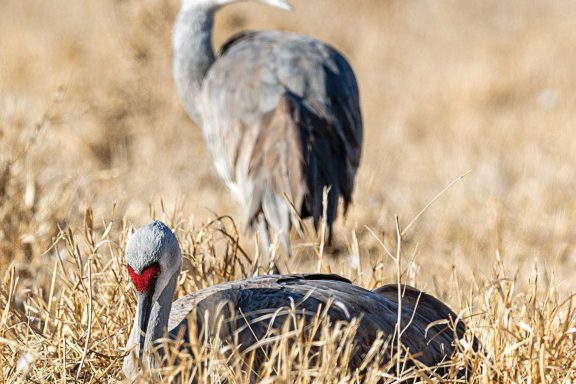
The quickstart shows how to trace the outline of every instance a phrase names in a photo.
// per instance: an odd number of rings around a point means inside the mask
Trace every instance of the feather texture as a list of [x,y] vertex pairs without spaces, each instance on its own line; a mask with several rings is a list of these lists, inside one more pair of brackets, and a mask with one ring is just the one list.
[[[215,336],[215,331],[224,342],[235,343],[244,347],[249,347],[283,327],[288,316],[279,309],[295,308],[310,321],[320,308],[330,306],[327,315],[332,323],[361,319],[355,338],[357,356],[351,363],[353,369],[358,367],[380,332],[389,341],[395,333],[398,310],[396,285],[388,285],[374,291],[365,290],[336,275],[313,274],[309,275],[279,275],[261,276],[214,286],[184,297],[173,303],[169,324],[170,333],[174,339],[180,334],[186,335],[191,317],[203,334]],[[403,334],[402,343],[417,360],[429,366],[436,365],[449,358],[455,352],[455,340],[462,337],[465,329],[461,321],[455,333],[448,325],[439,326],[435,324],[453,321],[458,317],[446,305],[429,295],[411,287],[405,291],[401,312]],[[388,345],[389,350],[385,358],[390,359],[395,343]],[[217,318],[225,319],[225,323],[218,323]]]
[[362,125],[357,84],[352,69],[340,53],[331,47],[310,37],[282,32],[268,31],[264,32],[246,32],[234,37],[223,47],[221,55],[208,70],[199,100],[203,133],[219,173],[245,206],[246,221],[249,228],[253,228],[261,214],[274,230],[281,233],[288,233],[291,226],[298,223],[285,199],[291,202],[302,217],[312,216],[317,226],[322,214],[322,196],[324,188],[330,188],[327,211],[327,218],[330,229],[337,214],[339,197],[343,197],[345,210],[351,202],[355,177],[360,160],[362,141]]

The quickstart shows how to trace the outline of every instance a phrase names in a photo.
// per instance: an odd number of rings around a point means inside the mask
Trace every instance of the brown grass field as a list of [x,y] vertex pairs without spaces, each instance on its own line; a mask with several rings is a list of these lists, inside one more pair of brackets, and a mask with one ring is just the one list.
[[[289,262],[292,272],[333,271],[369,288],[401,279],[443,299],[466,320],[483,345],[483,353],[474,353],[465,342],[453,364],[470,364],[472,383],[576,383],[576,277],[576,2],[569,0],[292,0],[297,9],[291,14],[251,3],[227,7],[217,18],[215,42],[219,46],[232,32],[245,29],[284,29],[311,35],[329,42],[346,54],[358,74],[365,122],[365,144],[354,204],[347,217],[337,222],[335,247],[320,252],[317,238],[312,235],[298,247],[298,256]],[[4,0],[0,1],[0,325],[0,383],[122,382],[122,355],[134,313],[135,298],[122,255],[128,231],[158,217],[171,226],[179,237],[186,261],[177,296],[226,280],[242,277],[256,252],[253,238],[236,229],[231,218],[240,217],[240,208],[217,177],[199,131],[189,120],[177,98],[171,76],[171,26],[179,5],[177,0]],[[262,373],[262,383],[316,383],[403,382],[412,376],[423,382],[458,381],[429,377],[423,369],[406,372],[403,378],[385,376],[376,365],[364,379],[337,367],[348,353],[337,348],[345,338],[329,334],[323,345],[326,353],[319,365],[289,364],[288,344],[280,342],[274,368]],[[199,368],[201,382],[247,382],[235,364],[211,349],[190,364]],[[396,215],[401,230],[409,229],[397,239]],[[434,199],[445,187],[465,173],[454,185]],[[387,253],[402,255],[400,266]],[[410,222],[427,207],[410,228]]]

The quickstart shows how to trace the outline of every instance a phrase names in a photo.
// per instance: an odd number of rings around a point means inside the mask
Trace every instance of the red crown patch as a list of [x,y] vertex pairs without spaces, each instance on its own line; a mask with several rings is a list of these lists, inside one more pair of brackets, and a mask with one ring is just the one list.
[[160,266],[158,263],[154,263],[143,270],[141,274],[137,274],[129,264],[128,267],[128,271],[131,278],[138,292],[143,293],[148,292],[152,290],[157,279],[161,272]]

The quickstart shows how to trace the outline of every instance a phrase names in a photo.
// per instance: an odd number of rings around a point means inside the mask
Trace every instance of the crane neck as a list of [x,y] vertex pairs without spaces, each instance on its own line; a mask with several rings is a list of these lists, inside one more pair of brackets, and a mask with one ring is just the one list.
[[[141,356],[143,368],[152,370],[158,367],[158,362],[151,353],[155,350],[157,341],[166,335],[172,304],[180,268],[178,266],[177,273],[167,276],[165,280],[159,279],[156,284],[157,287],[153,296],[153,304],[150,312],[143,351],[143,356]],[[126,350],[133,350],[138,359],[138,347],[140,334],[138,318],[136,316],[126,348]],[[123,371],[127,378],[131,378],[139,370],[138,361],[133,358],[133,354],[129,354],[124,359]],[[157,351],[162,355],[162,348]],[[139,301],[138,305],[142,305]],[[135,312],[139,313],[139,309]]]
[[173,32],[173,48],[174,52],[173,71],[178,94],[191,118],[199,125],[201,124],[198,102],[202,87],[203,81],[209,68],[215,60],[215,56],[212,44],[212,35],[215,9],[204,5],[185,7],[178,13]]
[[160,286],[160,290],[157,290],[154,296],[147,329],[145,343],[144,351],[149,352],[154,346],[157,340],[164,337],[166,333],[176,286],[178,274],[173,274],[165,284],[156,284]]

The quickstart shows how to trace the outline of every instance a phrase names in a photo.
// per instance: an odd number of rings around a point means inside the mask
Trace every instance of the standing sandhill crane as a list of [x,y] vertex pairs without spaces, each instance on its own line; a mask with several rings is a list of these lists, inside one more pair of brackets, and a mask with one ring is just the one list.
[[[157,221],[139,229],[129,238],[126,249],[126,259],[130,276],[137,291],[138,301],[135,319],[126,349],[132,352],[125,357],[123,371],[129,379],[139,371],[136,361],[141,360],[144,368],[157,368],[160,362],[151,356],[151,351],[158,346],[158,340],[167,334],[172,340],[184,336],[184,347],[188,341],[189,319],[196,322],[190,329],[206,334],[214,336],[217,328],[220,341],[248,348],[265,338],[271,328],[280,330],[288,318],[280,310],[293,307],[309,321],[321,308],[328,308],[327,315],[331,322],[360,320],[355,339],[355,351],[350,368],[356,369],[379,334],[389,339],[394,335],[398,317],[397,285],[388,285],[373,291],[366,290],[337,275],[312,274],[306,275],[276,275],[262,276],[221,284],[203,289],[172,302],[182,262],[178,241],[170,229],[161,222]],[[451,357],[455,349],[455,337],[461,338],[465,330],[464,325],[459,322],[455,332],[440,323],[457,321],[457,315],[440,301],[409,286],[404,292],[401,309],[402,343],[417,360],[431,367]],[[257,366],[267,357],[261,353],[255,359]],[[226,320],[229,325],[219,327],[218,316]],[[392,351],[387,349],[386,358],[390,358]],[[395,345],[385,344],[385,349]]]
[[[276,233],[289,255],[289,233],[292,226],[301,227],[287,199],[302,218],[313,217],[316,229],[323,214],[323,190],[329,188],[326,211],[329,243],[332,237],[332,226],[337,214],[339,198],[343,198],[345,212],[351,202],[355,178],[360,159],[363,134],[357,82],[352,69],[344,57],[334,48],[313,38],[285,32],[273,31],[244,32],[230,38],[216,58],[212,45],[212,32],[215,13],[222,7],[242,0],[183,0],[173,31],[174,75],[178,93],[190,117],[201,129],[219,175],[243,204],[247,229],[251,231],[257,228],[264,253],[268,254],[271,234]],[[287,0],[257,0],[262,3],[288,10],[292,8]]]

